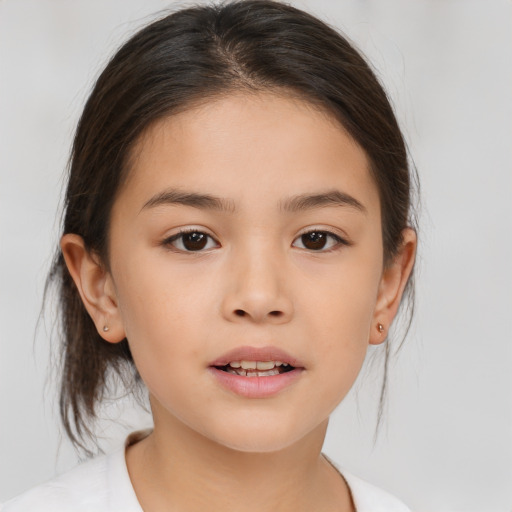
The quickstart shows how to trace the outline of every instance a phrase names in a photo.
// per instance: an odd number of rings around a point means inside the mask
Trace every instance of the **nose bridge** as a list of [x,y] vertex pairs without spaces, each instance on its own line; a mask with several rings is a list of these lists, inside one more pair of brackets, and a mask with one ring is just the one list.
[[248,318],[257,322],[267,321],[280,322],[288,321],[292,313],[292,303],[286,285],[285,263],[282,249],[263,235],[254,237],[234,249],[229,262],[230,285],[225,300],[225,312],[231,319]]

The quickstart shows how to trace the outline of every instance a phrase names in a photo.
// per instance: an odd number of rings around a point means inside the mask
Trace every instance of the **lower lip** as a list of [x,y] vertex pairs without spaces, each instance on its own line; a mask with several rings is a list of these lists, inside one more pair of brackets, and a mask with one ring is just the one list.
[[303,371],[303,368],[296,368],[290,371],[276,375],[264,377],[257,376],[255,377],[246,377],[233,374],[220,370],[214,367],[209,367],[210,370],[223,387],[238,395],[248,398],[265,398],[273,396],[277,394],[298,380]]

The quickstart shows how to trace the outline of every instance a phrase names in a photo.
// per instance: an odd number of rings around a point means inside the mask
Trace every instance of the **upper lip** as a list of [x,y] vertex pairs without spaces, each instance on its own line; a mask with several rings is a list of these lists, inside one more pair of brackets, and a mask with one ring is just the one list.
[[225,366],[232,362],[245,360],[246,361],[279,361],[294,367],[303,367],[303,365],[300,361],[283,350],[274,346],[255,347],[249,346],[242,346],[233,349],[222,355],[209,364],[212,366]]

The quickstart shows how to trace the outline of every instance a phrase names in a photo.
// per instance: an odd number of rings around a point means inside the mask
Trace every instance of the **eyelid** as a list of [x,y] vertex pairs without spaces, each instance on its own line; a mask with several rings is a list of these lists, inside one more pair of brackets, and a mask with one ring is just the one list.
[[[344,246],[351,246],[353,244],[347,236],[337,233],[333,228],[309,227],[299,233],[292,241],[292,246],[294,246],[295,241],[299,239],[303,236],[313,232],[321,233],[329,237],[333,238],[337,243],[330,248],[325,250],[322,249],[316,250],[304,248],[298,248],[313,253],[325,253],[337,250]],[[192,251],[175,247],[173,243],[181,237],[190,233],[199,233],[204,235],[215,242],[219,247],[220,244],[216,238],[205,230],[205,228],[191,227],[184,227],[186,228],[181,228],[175,233],[165,238],[160,244],[171,250],[183,253],[198,253],[198,254],[206,252],[210,249],[201,249],[196,251]]]
[[323,253],[327,253],[341,249],[343,247],[349,247],[353,245],[353,242],[345,235],[338,233],[332,228],[312,227],[308,227],[303,231],[294,239],[292,244],[303,236],[313,232],[321,233],[333,238],[336,242],[336,244],[329,248],[325,250],[321,249],[315,250],[304,248],[298,248],[307,252],[320,254]]
[[173,246],[173,242],[180,239],[184,235],[192,233],[199,233],[205,235],[212,240],[219,246],[221,246],[214,236],[207,232],[204,228],[192,227],[187,227],[185,228],[181,228],[175,233],[171,235],[164,238],[160,244],[167,248],[167,249],[182,253],[187,253],[191,254],[196,253],[198,254],[203,253],[208,251],[204,249],[196,251],[190,251],[178,248]]
[[301,231],[297,237],[297,238],[306,234],[313,232],[319,232],[324,233],[338,239],[347,245],[352,245],[353,243],[347,234],[339,229],[336,229],[331,227],[311,226],[313,227],[308,227]]

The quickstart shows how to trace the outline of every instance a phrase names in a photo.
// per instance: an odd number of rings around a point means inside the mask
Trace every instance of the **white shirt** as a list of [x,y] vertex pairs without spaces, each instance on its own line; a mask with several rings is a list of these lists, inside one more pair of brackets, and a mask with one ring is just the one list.
[[[125,455],[125,446],[133,442],[134,434],[127,439],[126,445],[109,455],[101,456],[82,464],[58,477],[32,489],[0,506],[0,512],[143,512],[135,494],[127,469]],[[341,474],[349,486],[357,512],[411,512],[404,504],[386,492],[373,486],[362,480],[343,471]]]

